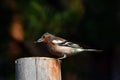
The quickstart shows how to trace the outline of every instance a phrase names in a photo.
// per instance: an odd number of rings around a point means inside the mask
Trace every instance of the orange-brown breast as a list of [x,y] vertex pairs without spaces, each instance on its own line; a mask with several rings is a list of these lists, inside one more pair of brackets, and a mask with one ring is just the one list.
[[52,55],[58,56],[59,57],[63,56],[63,54],[57,51],[56,50],[56,44],[55,44],[51,42],[50,42],[46,45],[48,45],[48,49]]

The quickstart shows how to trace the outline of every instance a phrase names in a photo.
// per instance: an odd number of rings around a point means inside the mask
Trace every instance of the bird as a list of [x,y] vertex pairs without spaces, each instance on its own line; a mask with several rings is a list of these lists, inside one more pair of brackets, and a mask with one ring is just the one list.
[[41,42],[46,44],[47,47],[49,52],[53,55],[60,57],[57,59],[64,59],[68,57],[68,56],[75,55],[82,52],[85,52],[88,51],[86,52],[91,51],[99,52],[103,50],[91,49],[85,49],[77,44],[69,41],[65,39],[54,35],[47,32],[45,33],[38,39],[33,43],[41,43]]

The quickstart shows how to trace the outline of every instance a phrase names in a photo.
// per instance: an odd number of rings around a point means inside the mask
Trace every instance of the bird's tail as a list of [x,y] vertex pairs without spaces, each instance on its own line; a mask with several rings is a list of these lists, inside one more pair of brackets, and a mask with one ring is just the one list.
[[97,52],[102,52],[103,50],[91,49],[85,49],[82,51],[86,51]]

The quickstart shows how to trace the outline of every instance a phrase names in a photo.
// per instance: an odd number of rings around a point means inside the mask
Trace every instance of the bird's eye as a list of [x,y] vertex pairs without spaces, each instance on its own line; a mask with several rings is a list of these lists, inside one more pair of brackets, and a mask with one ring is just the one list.
[[42,37],[45,38],[45,36]]

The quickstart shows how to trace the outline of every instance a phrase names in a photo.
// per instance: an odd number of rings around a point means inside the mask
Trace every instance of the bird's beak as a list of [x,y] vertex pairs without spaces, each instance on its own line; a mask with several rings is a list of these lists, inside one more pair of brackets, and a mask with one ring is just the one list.
[[40,43],[44,41],[43,38],[41,38],[39,39],[33,43]]

